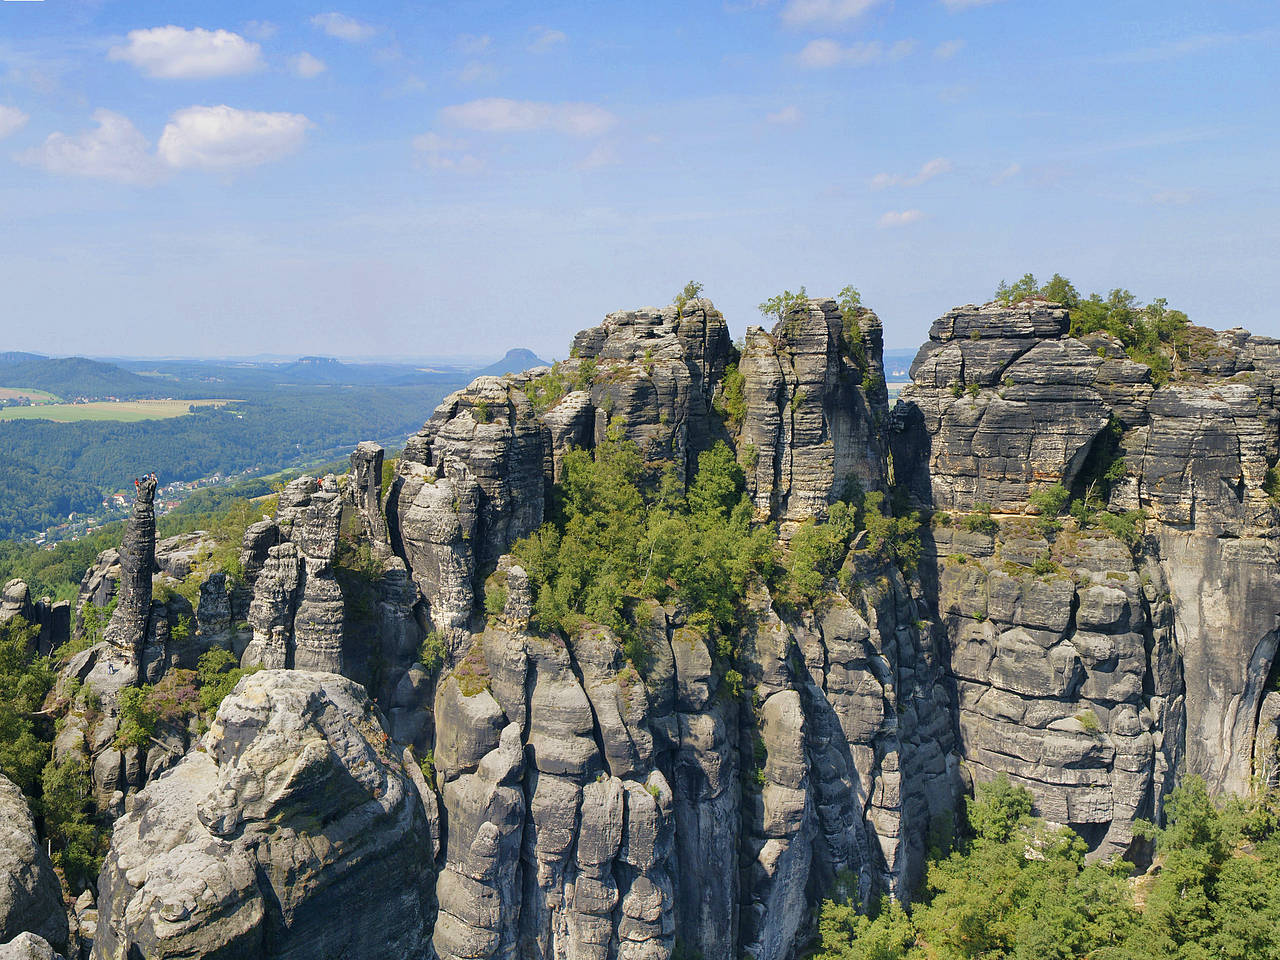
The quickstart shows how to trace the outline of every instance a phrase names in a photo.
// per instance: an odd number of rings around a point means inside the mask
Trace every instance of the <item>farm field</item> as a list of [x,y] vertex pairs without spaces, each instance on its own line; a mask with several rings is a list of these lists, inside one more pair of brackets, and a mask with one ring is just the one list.
[[12,387],[0,386],[0,401],[20,399],[27,399],[34,403],[47,403],[59,401],[61,398],[54,394],[41,390],[23,387]]
[[57,422],[109,421],[126,422],[166,419],[187,415],[190,407],[220,407],[237,401],[221,399],[198,400],[148,400],[104,401],[79,404],[44,404],[35,406],[0,408],[0,420],[45,420]]

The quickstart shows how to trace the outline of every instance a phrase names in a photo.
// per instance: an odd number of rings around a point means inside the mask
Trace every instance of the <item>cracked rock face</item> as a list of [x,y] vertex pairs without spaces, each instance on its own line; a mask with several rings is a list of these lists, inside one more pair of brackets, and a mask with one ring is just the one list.
[[156,481],[146,478],[140,482],[132,514],[127,524],[120,552],[121,572],[116,607],[104,633],[105,640],[114,647],[136,668],[142,664],[152,608],[152,577],[155,566],[155,523],[154,500]]
[[335,673],[343,671],[343,597],[332,567],[337,551],[343,505],[341,495],[320,485],[314,478],[302,477],[290,483],[282,493],[276,519],[265,526],[255,524],[246,534],[243,554],[255,569],[249,619],[254,635],[242,658],[243,664],[277,669],[286,667]]
[[[1035,513],[1030,494],[1059,481],[1076,497],[1108,490],[1112,510],[1144,510],[1146,534],[1128,545],[1097,532],[1045,537],[1004,516],[995,536],[935,529],[939,608],[953,652],[964,757],[979,779],[1003,772],[1031,787],[1045,816],[1072,824],[1102,853],[1126,849],[1134,816],[1152,816],[1177,773],[1200,773],[1215,790],[1243,791],[1267,757],[1258,754],[1266,680],[1274,671],[1280,596],[1276,506],[1262,486],[1277,459],[1276,342],[1237,330],[1218,333],[1195,327],[1197,345],[1179,360],[1172,383],[1154,386],[1148,369],[1127,359],[1119,343],[1103,333],[1072,339],[1064,310],[1041,300],[956,308],[935,323],[894,416],[894,468],[921,504],[964,514],[986,503],[997,515]],[[1035,575],[1028,569],[1037,559],[1057,565],[1056,573]],[[1113,468],[1104,486],[1098,466]]]
[[325,958],[337,955],[420,956],[431,922],[432,845],[422,796],[389,745],[376,712],[359,686],[337,675],[297,671],[265,671],[245,677],[222,705],[199,750],[189,753],[170,774],[149,784],[118,822],[99,883],[99,922],[92,956],[120,960],[130,957]]
[[13,943],[22,934],[30,934],[60,949],[67,944],[68,926],[60,883],[43,845],[38,838],[34,821],[25,797],[15,784],[0,774],[0,942],[7,944],[0,948],[0,957],[8,950],[15,957],[27,956],[20,950],[36,946]]
[[681,480],[690,480],[696,468],[697,456],[724,433],[710,406],[715,387],[730,360],[732,346],[724,319],[708,299],[692,299],[678,309],[674,306],[610,313],[600,325],[577,333],[567,368],[576,371],[589,363],[595,371],[589,397],[595,412],[593,443],[604,440],[611,425],[621,436],[636,443],[644,459],[654,466],[672,464]]
[[[1072,338],[1066,310],[1045,301],[955,307],[935,323],[892,414],[883,382],[881,322],[869,309],[844,317],[833,299],[808,299],[769,331],[749,329],[740,357],[710,300],[616,313],[577,335],[570,360],[503,378],[483,377],[449,397],[407,445],[390,490],[381,490],[380,447],[360,445],[348,480],[301,478],[283,492],[276,517],[249,527],[240,557],[248,590],[210,580],[199,602],[200,643],[234,644],[245,608],[254,633],[242,661],[271,668],[243,680],[202,744],[174,765],[159,754],[115,750],[113,718],[91,728],[80,714],[62,724],[55,753],[89,758],[101,809],[121,813],[104,876],[95,956],[303,957],[337,955],[535,958],[790,960],[809,942],[816,903],[838,888],[865,904],[884,892],[907,898],[920,881],[928,843],[949,831],[966,789],[1002,774],[1032,791],[1039,814],[1080,831],[1094,857],[1135,852],[1134,820],[1153,817],[1177,777],[1202,773],[1215,791],[1279,781],[1280,511],[1270,494],[1280,457],[1280,341],[1199,328],[1165,384],[1105,332]],[[637,442],[652,478],[669,468],[689,480],[699,452],[721,439],[733,445],[759,522],[777,523],[781,540],[855,491],[894,493],[931,512],[917,566],[899,568],[858,537],[816,602],[777,602],[763,583],[749,586],[729,658],[691,610],[640,600],[628,612],[647,653],[638,669],[613,631],[583,621],[566,637],[536,627],[530,579],[508,551],[540,524],[569,450],[611,437]],[[143,594],[133,568],[139,526],[84,577],[82,603]],[[143,678],[189,659],[166,633],[172,614],[149,596],[144,629],[132,633]],[[1113,511],[1084,520],[1041,518],[1039,492],[1056,483]],[[366,583],[353,581],[338,543],[353,534],[383,565]],[[66,674],[100,679],[124,650],[102,645],[73,659]],[[445,648],[439,671],[414,662],[425,629]],[[361,689],[337,672],[365,683],[388,713],[393,752]],[[0,615],[32,606],[18,585],[9,585]],[[482,583],[506,598],[501,610],[483,609]]]
[[856,354],[845,337],[843,318],[834,300],[807,300],[767,333],[759,327],[748,328],[740,369],[747,412],[738,438],[739,460],[743,460],[758,516],[787,522],[825,516],[828,505],[849,494],[853,483],[863,490],[883,489],[887,479],[885,446],[881,425],[887,418],[883,380],[881,324],[873,312],[861,311]]
[[864,898],[883,888],[905,893],[918,877],[931,818],[953,809],[958,782],[953,765],[948,703],[928,640],[916,633],[916,602],[899,575],[866,596],[864,614],[838,594],[822,617],[784,623],[773,611],[767,592],[754,594],[755,624],[744,637],[746,682],[756,685],[754,708],[727,692],[704,633],[652,602],[642,619],[654,661],[644,678],[625,660],[619,638],[604,628],[590,626],[566,638],[529,633],[521,570],[509,565],[507,611],[490,623],[437,686],[435,760],[447,821],[434,946],[441,957],[564,955],[670,957],[678,942],[709,957],[788,958],[808,934],[809,889],[828,889],[839,873],[852,872]]

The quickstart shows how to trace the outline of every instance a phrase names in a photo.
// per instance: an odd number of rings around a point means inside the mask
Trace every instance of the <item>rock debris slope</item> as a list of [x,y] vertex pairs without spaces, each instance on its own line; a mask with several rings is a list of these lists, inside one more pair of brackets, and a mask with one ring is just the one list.
[[[821,298],[794,303],[771,330],[750,327],[740,348],[708,299],[613,314],[576,336],[569,360],[517,374],[482,377],[444,401],[384,477],[382,448],[362,443],[347,477],[297,479],[245,537],[238,581],[210,578],[200,593],[194,633],[175,638],[177,608],[152,600],[145,496],[120,551],[87,572],[79,609],[120,596],[105,642],[72,662],[69,673],[103,689],[179,667],[215,645],[266,671],[243,678],[204,738],[175,734],[163,754],[130,757],[70,716],[58,750],[90,759],[101,809],[119,817],[100,884],[94,956],[283,957],[595,958],[788,960],[805,948],[816,902],[836,889],[864,903],[879,893],[910,897],[931,842],[946,838],[966,790],[1001,773],[1031,789],[1040,815],[1080,831],[1095,856],[1144,855],[1133,822],[1155,816],[1177,777],[1197,772],[1217,791],[1280,775],[1277,554],[1280,343],[1238,331],[1194,330],[1191,346],[1160,382],[1107,334],[1070,337],[1067,311],[1044,300],[956,307],[937,321],[911,369],[913,381],[890,410],[883,370],[881,322],[871,310]],[[633,441],[648,479],[693,480],[700,454],[725,441],[741,466],[756,523],[773,523],[784,551],[855,500],[882,505],[886,522],[921,510],[919,558],[872,547],[865,529],[809,599],[749,585],[728,658],[697,609],[649,600],[630,605],[627,628],[648,650],[638,665],[616,630],[586,621],[567,633],[538,626],[531,578],[510,550],[552,515],[568,452],[609,440]],[[9,584],[3,610],[30,609],[25,591]]]

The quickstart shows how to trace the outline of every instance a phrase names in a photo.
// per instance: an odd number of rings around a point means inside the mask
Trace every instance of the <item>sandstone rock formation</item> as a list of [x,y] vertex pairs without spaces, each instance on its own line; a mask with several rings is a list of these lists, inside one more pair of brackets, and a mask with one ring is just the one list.
[[882,331],[879,319],[869,310],[861,310],[856,325],[846,332],[844,319],[834,300],[804,300],[768,333],[758,327],[749,327],[740,364],[746,409],[738,440],[740,457],[747,467],[749,488],[761,519],[788,521],[825,516],[829,504],[850,494],[853,484],[864,491],[884,488],[887,478],[886,446],[882,425],[887,418],[887,393],[884,387]]
[[39,627],[34,652],[45,657],[71,638],[71,611],[69,601],[54,602],[48,596],[33,601],[28,585],[22,580],[14,579],[5,584],[0,604],[0,624],[14,617],[21,617],[28,623]]
[[61,949],[67,943],[68,933],[67,917],[63,907],[60,883],[36,831],[36,827],[25,797],[11,781],[0,774],[0,941],[7,944],[0,948],[0,957],[6,950],[18,957],[24,956],[11,942],[21,934],[33,934]]
[[326,958],[336,956],[402,957],[422,955],[432,920],[432,854],[423,798],[388,743],[377,712],[358,685],[333,674],[273,670],[246,676],[223,704],[200,749],[189,753],[170,774],[149,784],[117,823],[99,885],[99,921],[92,955],[100,960],[148,957]]
[[146,641],[151,622],[152,578],[155,567],[155,523],[154,500],[156,482],[149,477],[140,482],[131,517],[127,523],[123,542],[120,551],[121,575],[116,607],[103,637],[136,670],[143,666]]
[[0,944],[0,960],[63,960],[62,955],[56,952],[47,941],[37,935],[29,933],[23,933],[6,943]]
[[[54,755],[89,760],[99,810],[121,815],[100,885],[94,955],[304,957],[342,954],[484,958],[790,959],[804,951],[818,900],[842,889],[864,905],[880,893],[908,899],[920,880],[927,845],[952,829],[963,792],[1002,773],[1032,790],[1039,815],[1078,830],[1094,857],[1143,856],[1134,821],[1159,817],[1162,798],[1181,775],[1201,773],[1217,791],[1280,780],[1280,547],[1280,342],[1237,331],[1197,331],[1166,381],[1104,333],[1072,338],[1067,310],[1043,300],[955,307],[935,323],[899,402],[889,411],[879,318],[824,298],[800,301],[770,330],[750,327],[740,353],[709,299],[674,306],[613,313],[575,338],[570,359],[517,374],[481,377],[446,400],[407,445],[384,491],[381,446],[361,444],[346,478],[299,478],[282,491],[276,516],[248,527],[241,554],[242,586],[215,575],[202,585],[193,636],[175,640],[176,606],[150,602],[144,505],[119,554],[105,553],[83,581],[82,604],[120,598],[110,644],[82,653],[63,673],[100,686],[125,653],[148,680],[218,644],[267,671],[243,679],[198,749],[164,732],[165,750],[116,749],[110,697],[97,725],[73,712],[62,723]],[[632,660],[616,631],[583,620],[564,634],[538,626],[530,581],[510,549],[551,515],[568,453],[615,437],[637,443],[647,478],[692,479],[699,454],[724,439],[743,468],[756,522],[775,524],[782,548],[842,499],[873,493],[885,511],[923,510],[919,563],[896,561],[862,529],[814,602],[751,583],[726,655],[694,609],[640,599],[626,613],[649,655]],[[0,616],[33,610],[25,589],[11,583]],[[1078,503],[1075,517],[1043,515],[1051,491]],[[162,569],[178,571],[192,543],[166,545]],[[359,682],[388,716],[384,731]]]

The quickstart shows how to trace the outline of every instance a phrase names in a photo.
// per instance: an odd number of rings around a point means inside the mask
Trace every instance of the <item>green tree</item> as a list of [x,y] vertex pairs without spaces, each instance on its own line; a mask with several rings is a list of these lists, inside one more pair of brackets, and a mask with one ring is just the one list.
[[797,293],[787,290],[766,300],[758,305],[759,312],[765,317],[780,321],[786,320],[790,314],[807,303],[807,293],[803,285]]
[[14,617],[0,625],[0,770],[29,796],[35,796],[41,771],[49,755],[49,744],[43,736],[35,718],[53,684],[54,674],[47,659],[33,655],[39,628],[20,617]]

